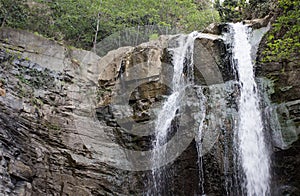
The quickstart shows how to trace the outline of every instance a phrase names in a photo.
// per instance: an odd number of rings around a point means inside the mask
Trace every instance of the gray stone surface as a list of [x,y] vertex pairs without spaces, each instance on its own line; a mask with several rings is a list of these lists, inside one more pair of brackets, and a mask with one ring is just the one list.
[[[55,42],[27,32],[5,28],[0,30],[1,49],[0,54],[0,180],[0,195],[146,195],[145,190],[154,188],[151,179],[151,171],[127,171],[113,166],[119,161],[130,169],[131,163],[124,149],[137,150],[150,150],[152,136],[136,136],[125,132],[119,125],[112,111],[113,96],[122,87],[133,88],[131,94],[127,95],[130,108],[128,114],[131,120],[141,123],[153,123],[153,114],[170,92],[168,86],[162,84],[172,72],[171,56],[166,49],[172,37],[162,36],[157,40],[134,47],[124,47],[110,52],[102,58],[91,52],[63,46]],[[297,169],[285,169],[295,167],[295,163],[299,163],[299,156],[296,155],[299,150],[299,142],[296,138],[299,133],[299,73],[299,62],[275,62],[271,64],[256,64],[256,75],[271,79],[275,77],[273,93],[269,94],[274,104],[282,104],[278,111],[281,115],[283,131],[288,148],[274,151],[276,175],[276,182],[282,191],[299,189]],[[213,85],[233,80],[234,76],[229,59],[226,55],[226,46],[218,35],[203,34],[203,36],[195,41],[195,64],[198,68],[195,72],[196,84]],[[225,161],[224,152],[232,160],[234,155],[227,149],[232,147],[233,128],[234,118],[224,119],[224,127],[217,127],[222,131],[211,151],[204,156],[205,188],[207,195],[221,195],[226,191],[225,180],[230,183],[228,187],[233,190],[237,189],[233,183],[233,165],[229,164],[228,168],[224,168]],[[200,195],[196,145],[193,141],[186,150],[172,163],[163,168],[166,172],[164,189],[160,194],[167,195]],[[230,92],[226,101],[234,111],[236,107],[234,102],[239,92]],[[288,130],[291,121],[295,128],[294,132]],[[223,142],[229,142],[227,148]],[[257,21],[260,25],[263,21]]]

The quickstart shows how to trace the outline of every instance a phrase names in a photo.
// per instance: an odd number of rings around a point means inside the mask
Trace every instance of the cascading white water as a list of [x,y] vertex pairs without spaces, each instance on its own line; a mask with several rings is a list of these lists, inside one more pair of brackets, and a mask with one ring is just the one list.
[[200,121],[198,129],[198,133],[196,137],[196,144],[198,156],[198,160],[199,178],[199,188],[201,192],[201,195],[205,195],[204,184],[204,178],[203,159],[203,127],[206,114],[206,109],[205,105],[206,101],[207,101],[205,95],[204,96],[203,91],[202,87],[198,87],[197,93],[200,99],[200,111],[202,115],[200,117]]
[[192,57],[194,41],[198,34],[199,33],[194,32],[188,35],[180,35],[177,39],[177,48],[170,48],[169,51],[173,54],[173,58],[172,63],[174,67],[172,82],[172,93],[167,99],[164,103],[162,109],[158,113],[157,119],[155,123],[155,135],[156,137],[153,143],[153,149],[154,147],[152,158],[153,168],[157,168],[159,169],[153,169],[152,173],[154,182],[154,187],[157,193],[159,192],[162,181],[161,170],[156,166],[161,165],[160,163],[165,155],[166,149],[161,150],[157,150],[159,146],[161,146],[166,142],[167,138],[168,131],[179,109],[181,104],[181,100],[184,95],[185,86],[189,85],[189,76],[184,74],[184,66],[186,58],[190,58],[190,63],[186,66],[188,67],[193,64]]
[[240,86],[239,117],[238,134],[237,132],[238,140],[238,149],[244,175],[244,185],[248,196],[262,196],[270,194],[269,186],[270,176],[270,172],[269,163],[270,165],[269,154],[264,139],[263,126],[261,112],[259,108],[259,102],[257,88],[254,78],[253,67],[251,57],[251,45],[248,39],[248,27],[240,23],[230,24],[233,31],[233,57],[236,63],[236,69],[238,73],[238,77]]
[[[248,196],[270,195],[269,182],[270,181],[269,156],[264,139],[262,118],[259,106],[257,87],[254,78],[253,68],[251,56],[251,45],[248,39],[248,27],[239,23],[230,25],[233,31],[229,34],[233,36],[233,61],[235,64],[234,72],[238,75],[238,83],[240,87],[240,100],[238,106],[238,113],[236,113],[234,108],[228,108],[228,103],[226,98],[235,91],[235,83],[227,83],[219,85],[214,85],[207,87],[209,94],[203,95],[203,87],[196,87],[193,83],[193,74],[184,71],[186,65],[190,70],[193,64],[193,51],[195,38],[202,36],[196,32],[189,35],[181,35],[176,38],[176,47],[167,49],[173,54],[173,62],[174,70],[171,84],[173,92],[167,99],[158,113],[157,119],[155,123],[155,139],[153,143],[153,152],[151,161],[153,165],[152,175],[154,186],[154,190],[149,190],[148,195],[160,194],[165,185],[163,169],[159,168],[166,152],[166,148],[157,148],[160,147],[166,147],[167,137],[169,132],[176,117],[180,112],[183,101],[186,101],[186,87],[191,86],[196,90],[199,103],[195,108],[199,109],[197,121],[199,125],[196,141],[198,154],[199,176],[199,188],[201,194],[205,196],[203,160],[202,157],[206,149],[203,148],[205,134],[212,131],[221,132],[223,129],[224,137],[228,135],[225,123],[226,119],[232,119],[233,130],[236,131],[237,138],[233,147],[238,149],[238,156],[235,160],[239,161],[236,168],[242,167],[241,175],[243,183],[242,188]],[[234,185],[230,175],[230,150],[228,149],[229,141],[225,137],[224,152],[224,187],[227,195],[233,193],[245,194],[232,189],[238,186],[240,180],[233,180],[238,183]],[[209,104],[209,110],[206,108]]]

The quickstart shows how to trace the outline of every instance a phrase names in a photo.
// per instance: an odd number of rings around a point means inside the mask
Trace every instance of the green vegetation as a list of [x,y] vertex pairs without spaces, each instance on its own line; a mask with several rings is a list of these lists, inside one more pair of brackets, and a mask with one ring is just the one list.
[[16,0],[13,2],[10,0],[0,0],[0,23],[1,27],[8,26],[15,28],[17,28],[23,24],[26,23],[28,10],[28,6],[25,3],[27,2],[24,0]]
[[265,51],[263,53],[263,62],[270,62],[274,61],[281,62],[288,62],[293,61],[297,58],[299,58],[300,44],[300,19],[300,1],[290,0],[250,0],[248,4],[243,0],[226,0],[220,5],[220,1],[216,1],[215,6],[219,13],[222,22],[232,22],[241,21],[247,19],[260,18],[264,17],[269,14],[273,14],[277,17],[276,21],[272,24],[272,28],[268,35],[266,42],[267,46]]
[[62,127],[57,123],[52,122],[48,121],[45,121],[44,124],[48,129],[54,130],[58,131],[61,130]]
[[184,31],[201,30],[210,23],[219,20],[217,12],[212,9],[210,1],[202,0],[164,0],[160,1],[154,0],[53,0],[49,1],[43,0],[15,0],[13,4],[10,0],[0,0],[0,23],[2,27],[9,27],[25,29],[58,41],[63,41],[67,44],[82,48],[89,49],[95,45],[104,38],[114,33],[129,27],[149,25],[156,25],[176,28]]
[[246,6],[245,1],[245,0],[236,1],[230,0],[225,0],[221,5],[220,0],[216,0],[218,1],[215,1],[215,6],[219,13],[221,20],[224,22],[238,21],[241,19],[242,15],[241,8]]
[[264,57],[263,61],[268,62],[274,61],[287,62],[293,61],[297,58],[299,58],[300,44],[300,19],[299,21],[300,15],[299,11],[300,7],[300,1],[288,0],[279,0],[278,3],[280,16],[277,19],[273,25],[273,29],[272,30],[267,38],[267,48],[264,52],[265,57]]
[[249,3],[246,3],[246,0],[225,0],[221,5],[220,0],[216,0],[215,3],[215,7],[218,11],[221,19],[224,22],[234,22],[241,21],[246,19],[261,18],[265,16],[273,9],[272,0],[249,0]]
[[27,85],[30,85],[32,83],[30,81],[24,78],[24,75],[23,75],[19,74],[21,75],[16,75],[16,76],[19,80],[21,82]]

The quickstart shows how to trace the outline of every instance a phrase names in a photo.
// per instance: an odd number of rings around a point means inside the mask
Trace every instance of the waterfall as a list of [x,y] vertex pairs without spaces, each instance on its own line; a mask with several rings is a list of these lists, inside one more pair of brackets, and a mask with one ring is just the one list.
[[203,91],[202,87],[199,87],[198,94],[198,95],[200,99],[200,107],[201,105],[200,111],[202,114],[200,118],[199,128],[198,129],[198,133],[196,136],[196,144],[198,156],[198,160],[199,178],[199,185],[198,185],[201,192],[201,195],[205,195],[204,184],[204,178],[203,159],[203,143],[204,133],[203,135],[204,122],[206,115],[205,116],[206,110],[205,104],[207,100],[204,94],[203,95]]
[[233,37],[233,57],[238,75],[238,79],[240,86],[239,117],[239,121],[236,136],[237,134],[237,144],[239,160],[244,174],[243,184],[244,188],[249,196],[261,196],[270,194],[269,186],[270,176],[270,172],[269,163],[270,165],[269,154],[264,139],[262,116],[259,107],[258,89],[254,79],[253,66],[251,58],[251,45],[248,39],[248,27],[243,25],[240,22],[235,24],[231,24]]
[[157,167],[162,164],[159,163],[164,160],[161,158],[164,157],[166,152],[165,148],[157,150],[159,146],[163,146],[167,141],[167,137],[168,133],[172,127],[172,122],[175,120],[176,116],[179,112],[185,92],[186,87],[190,85],[193,80],[193,75],[192,71],[188,71],[185,74],[185,65],[187,69],[191,69],[193,62],[193,49],[194,41],[198,34],[199,33],[194,32],[188,35],[180,35],[176,39],[175,48],[169,48],[168,50],[173,56],[172,63],[174,67],[171,88],[172,86],[172,93],[163,104],[162,109],[158,112],[157,119],[155,123],[155,139],[153,142],[153,151],[152,158],[153,168],[152,173],[154,184],[155,194],[159,193],[163,185],[163,181],[164,175],[161,169]]
[[[172,92],[163,103],[161,108],[157,113],[157,117],[155,123],[155,137],[153,143],[153,151],[151,155],[153,188],[147,191],[147,195],[164,195],[167,182],[165,181],[172,173],[165,174],[166,169],[161,167],[163,161],[167,150],[165,145],[168,141],[168,134],[173,131],[177,131],[179,120],[182,113],[182,108],[184,104],[191,106],[196,112],[197,133],[195,138],[198,157],[198,170],[199,180],[198,185],[199,189],[198,193],[202,195],[206,195],[205,188],[205,172],[207,172],[205,165],[207,160],[203,157],[208,151],[212,145],[217,142],[218,138],[222,138],[223,158],[222,156],[223,178],[223,188],[225,196],[233,194],[255,196],[270,195],[270,190],[269,186],[270,182],[269,154],[264,139],[264,130],[259,103],[258,91],[253,71],[252,56],[254,46],[250,43],[249,34],[250,28],[239,23],[229,25],[231,32],[225,35],[224,39],[230,45],[232,45],[232,62],[235,66],[231,69],[237,77],[237,81],[228,81],[222,84],[213,84],[209,86],[198,86],[194,83],[193,66],[194,39],[204,37],[206,35],[194,32],[188,35],[180,35],[175,37],[175,43],[168,50],[172,57],[173,72],[171,83]],[[255,43],[262,37],[253,36]],[[190,97],[196,96],[196,100]]]

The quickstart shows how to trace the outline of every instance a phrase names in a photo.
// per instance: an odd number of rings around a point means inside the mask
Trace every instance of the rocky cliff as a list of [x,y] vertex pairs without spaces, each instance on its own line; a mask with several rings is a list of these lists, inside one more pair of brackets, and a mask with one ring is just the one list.
[[93,159],[91,150],[81,141],[80,136],[83,132],[79,133],[74,123],[73,111],[76,106],[72,94],[77,89],[71,87],[75,79],[79,79],[78,69],[82,66],[93,66],[100,60],[95,54],[85,51],[66,48],[54,42],[26,32],[9,29],[1,29],[1,93],[0,115],[1,123],[0,128],[1,134],[1,182],[0,187],[1,195],[72,195],[76,193],[80,195],[112,195],[120,193],[128,194],[129,189],[129,183],[124,183],[125,179],[121,176],[127,176],[124,171],[116,170],[104,163]]
[[[266,92],[269,96],[271,104],[266,109],[265,121],[271,124],[270,133],[273,137],[273,152],[272,156],[273,164],[272,163],[273,175],[274,191],[274,195],[297,195],[300,190],[300,166],[299,168],[300,158],[299,152],[300,148],[299,142],[300,126],[300,89],[299,83],[300,65],[299,53],[294,54],[294,59],[290,61],[272,62],[266,63],[262,61],[264,57],[263,52],[266,46],[266,40],[269,33],[267,33],[262,41],[258,52],[256,68],[256,74],[260,81],[262,91]],[[278,123],[274,122],[274,118],[280,122]]]
[[[163,36],[156,40],[133,47],[123,47],[110,52],[102,58],[91,52],[64,46],[58,43],[24,31],[1,28],[0,33],[1,46],[0,59],[0,122],[0,170],[1,176],[0,193],[4,195],[75,195],[137,195],[141,195],[152,189],[151,171],[134,171],[128,150],[146,151],[150,149],[153,135],[144,133],[146,129],[140,129],[139,124],[152,125],[156,111],[170,92],[170,88],[166,84],[167,78],[173,70],[171,61],[172,55],[165,48],[173,47],[175,36]],[[256,71],[263,97],[270,97],[271,104],[262,100],[262,106],[265,110],[266,124],[273,124],[269,129],[274,140],[270,141],[274,147],[273,151],[274,187],[279,187],[281,194],[299,192],[299,158],[298,154],[299,146],[299,84],[297,76],[299,75],[299,61],[294,62],[276,62],[268,64],[257,63]],[[234,118],[225,119],[224,127],[216,127],[220,132],[216,136],[217,140],[208,153],[203,157],[205,180],[204,184],[207,195],[223,195],[229,188],[233,190],[238,189],[231,178],[234,172],[233,164],[227,165],[224,154],[232,161],[233,155],[226,146],[233,147],[231,141]],[[219,69],[224,82],[230,83],[235,77],[226,48],[228,47],[218,35],[208,35],[195,41],[195,64],[206,66],[206,73],[195,70],[195,82],[202,85],[210,85],[217,82],[203,76],[216,74],[215,67]],[[200,194],[196,144],[194,140],[175,161],[162,168],[165,172],[165,187],[160,193],[166,195],[191,195]],[[225,101],[233,110],[237,110],[235,100],[239,94],[237,90],[229,93],[231,98]],[[120,105],[118,100],[132,108],[119,114],[113,106]],[[279,124],[270,123],[274,114],[279,120]],[[121,89],[127,89],[120,98],[115,96]],[[124,127],[133,130],[135,134],[126,132]],[[129,118],[118,118],[124,113]],[[264,50],[262,44],[259,51]],[[227,186],[225,182],[233,183]]]
[[[128,97],[128,103],[133,108],[130,119],[140,123],[153,121],[153,111],[161,105],[164,95],[168,95],[169,89],[162,81],[166,79],[162,73],[171,72],[165,64],[170,64],[171,55],[166,51],[171,37],[162,37],[158,40],[135,47],[125,47],[111,52],[102,58],[91,52],[63,46],[55,42],[24,31],[2,28],[0,32],[1,48],[0,58],[1,64],[0,104],[1,176],[0,190],[2,195],[75,195],[119,195],[142,194],[144,190],[149,189],[153,186],[149,177],[150,171],[128,171],[118,168],[117,160],[126,162],[126,153],[121,149],[147,150],[151,145],[151,136],[138,136],[126,133],[121,128],[119,124],[125,125],[127,120],[120,122],[112,113],[112,97],[118,86],[125,82],[131,93]],[[198,191],[197,157],[194,141],[174,163],[166,167],[169,173],[177,174],[169,177],[164,192],[176,194],[194,194]],[[199,54],[199,59],[205,59],[209,53],[210,57],[208,64],[224,66],[220,56],[225,54],[224,48],[217,35],[212,37],[199,39],[197,46],[200,52],[202,47],[208,52]],[[125,167],[129,167],[130,162],[120,164]],[[124,76],[126,81],[121,81]],[[137,76],[139,81],[136,85]],[[97,125],[97,129],[92,128]]]

